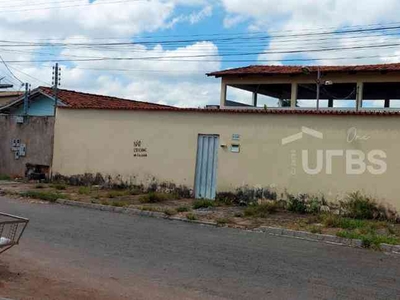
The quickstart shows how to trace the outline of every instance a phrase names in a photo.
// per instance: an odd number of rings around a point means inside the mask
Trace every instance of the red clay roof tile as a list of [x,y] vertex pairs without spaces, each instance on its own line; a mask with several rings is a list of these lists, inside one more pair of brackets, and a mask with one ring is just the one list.
[[[74,109],[136,109],[155,108],[160,109],[171,108],[171,106],[162,105],[153,103],[130,100],[107,96],[85,93],[70,90],[58,89],[58,99],[62,102],[68,107]],[[48,87],[39,87],[40,91],[49,96],[54,96],[54,92],[52,88]]]

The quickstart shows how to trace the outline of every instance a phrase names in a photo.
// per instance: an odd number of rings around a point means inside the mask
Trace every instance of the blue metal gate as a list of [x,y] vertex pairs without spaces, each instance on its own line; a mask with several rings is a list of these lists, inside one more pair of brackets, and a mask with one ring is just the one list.
[[198,199],[215,199],[216,195],[217,169],[218,157],[219,139],[219,135],[198,135],[198,142],[197,157],[195,179],[195,197]]

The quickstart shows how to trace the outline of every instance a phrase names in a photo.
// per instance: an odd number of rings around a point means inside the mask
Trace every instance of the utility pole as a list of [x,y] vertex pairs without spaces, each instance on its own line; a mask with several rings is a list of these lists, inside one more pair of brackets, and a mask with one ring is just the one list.
[[24,102],[24,115],[27,115],[28,113],[29,96],[30,91],[29,90],[29,84],[27,83],[25,83],[25,87]]
[[55,118],[58,99],[58,88],[60,85],[61,67],[60,69],[57,62],[53,68],[53,75],[52,80],[53,78],[52,85],[53,83],[54,101],[54,116]]
[[321,78],[321,73],[320,68],[318,65],[317,78],[317,82],[316,80],[317,86],[317,110],[319,110],[320,106],[320,94]]

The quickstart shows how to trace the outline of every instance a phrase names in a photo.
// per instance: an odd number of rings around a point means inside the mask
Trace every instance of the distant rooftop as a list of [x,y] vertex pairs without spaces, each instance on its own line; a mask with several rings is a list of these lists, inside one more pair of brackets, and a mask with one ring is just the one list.
[[304,74],[305,70],[303,69],[308,69],[309,72],[313,73],[318,71],[319,68],[321,72],[335,72],[339,73],[350,72],[381,72],[400,71],[400,63],[394,63],[392,64],[386,64],[364,65],[340,66],[288,66],[266,65],[253,65],[245,67],[230,69],[209,73],[206,75],[209,76],[221,77],[228,76],[253,75],[289,75]]

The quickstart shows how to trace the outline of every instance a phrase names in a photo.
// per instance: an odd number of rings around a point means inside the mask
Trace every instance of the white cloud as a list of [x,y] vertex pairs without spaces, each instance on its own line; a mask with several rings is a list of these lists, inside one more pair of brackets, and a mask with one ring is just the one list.
[[[213,43],[199,42],[191,45],[171,50],[158,45],[150,47],[135,44],[111,48],[98,46],[94,47],[71,47],[63,48],[60,53],[48,47],[41,48],[19,47],[6,48],[0,44],[0,54],[6,60],[32,60],[38,57],[36,52],[51,52],[54,56],[44,56],[48,58],[115,57],[126,58],[136,58],[132,60],[89,62],[61,63],[62,73],[62,87],[71,89],[118,96],[133,99],[183,106],[203,106],[210,103],[219,103],[219,85],[216,80],[206,78],[205,73],[219,69],[221,66],[217,56],[215,62],[207,62],[205,57],[190,62],[180,58],[175,61],[173,57],[208,54],[218,55],[218,49]],[[190,6],[193,12],[186,16],[179,17],[179,23],[195,24],[211,16],[213,9],[208,0],[159,0],[132,2],[134,4],[100,4],[111,0],[95,0],[97,4],[71,8],[12,13],[8,14],[0,11],[0,40],[35,41],[45,38],[54,38],[61,42],[76,43],[98,43],[102,41],[94,38],[107,38],[107,42],[113,42],[109,38],[114,36],[116,42],[134,40],[135,35],[169,28],[179,5]],[[29,81],[35,86],[51,82],[51,63],[43,64],[9,64],[20,71],[13,71],[24,81]],[[160,60],[142,60],[146,57],[160,57]],[[33,8],[27,0],[26,7],[21,4],[21,9]],[[0,66],[0,73],[9,75],[6,69]],[[80,4],[88,4],[88,0],[82,0]],[[23,73],[33,76],[40,80],[35,80]],[[50,6],[63,6],[56,3]]]

